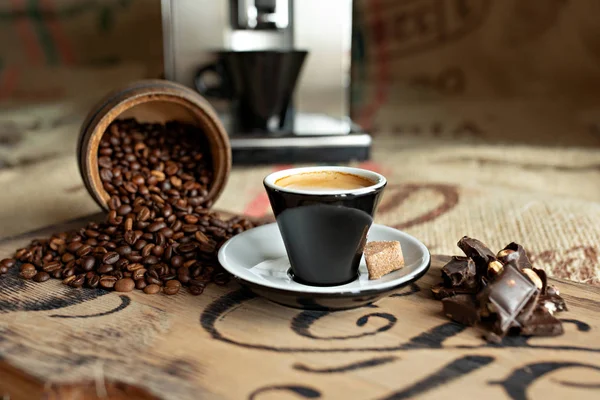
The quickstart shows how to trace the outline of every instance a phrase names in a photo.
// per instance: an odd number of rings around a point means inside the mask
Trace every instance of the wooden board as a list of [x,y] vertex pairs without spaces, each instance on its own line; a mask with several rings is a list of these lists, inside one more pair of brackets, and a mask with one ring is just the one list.
[[[565,335],[554,338],[508,338],[500,345],[486,344],[475,330],[450,322],[441,312],[441,304],[432,299],[428,287],[439,280],[439,269],[446,257],[434,255],[434,263],[429,273],[416,284],[369,307],[343,312],[300,311],[273,304],[254,296],[233,283],[226,287],[211,286],[199,298],[184,293],[176,296],[110,293],[99,290],[71,289],[54,280],[41,284],[25,282],[12,273],[0,279],[0,394],[14,400],[39,398],[43,395],[53,399],[131,398],[198,399],[286,399],[315,398],[371,399],[438,398],[443,394],[468,398],[600,398],[600,289],[563,281],[557,282],[571,310],[559,315],[565,323]],[[35,237],[41,237],[50,232],[83,225],[83,220],[0,242],[0,259]]]

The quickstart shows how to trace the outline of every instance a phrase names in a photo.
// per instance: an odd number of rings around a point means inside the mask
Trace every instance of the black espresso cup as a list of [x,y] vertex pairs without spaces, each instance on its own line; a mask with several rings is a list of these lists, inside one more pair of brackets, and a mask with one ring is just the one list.
[[386,178],[375,172],[356,168],[342,167],[319,167],[297,168],[272,173],[263,180],[290,262],[292,279],[304,284],[316,286],[332,286],[345,284],[357,279],[359,266],[369,229],[386,183]]
[[[204,96],[234,101],[236,128],[245,132],[262,132],[280,129],[284,127],[293,92],[304,61],[308,52],[300,50],[271,50],[267,51],[216,51],[217,62],[200,67],[197,72],[195,80],[196,89]],[[208,84],[206,78],[211,73],[219,76],[219,82],[213,85]]]

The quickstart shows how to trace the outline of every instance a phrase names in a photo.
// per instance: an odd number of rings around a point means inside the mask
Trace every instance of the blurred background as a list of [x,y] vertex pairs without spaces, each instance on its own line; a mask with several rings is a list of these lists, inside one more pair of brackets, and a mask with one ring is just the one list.
[[[600,3],[594,0],[411,0],[354,0],[353,8],[351,116],[372,133],[387,132],[419,136],[457,136],[489,140],[531,142],[546,145],[600,145],[600,137],[596,107],[600,84],[600,26],[597,22]],[[163,37],[160,0],[1,0],[0,5],[0,97],[3,113],[0,120],[2,142],[17,141],[21,134],[43,127],[45,123],[60,124],[77,121],[78,115],[89,110],[91,102],[110,88],[137,78],[160,77],[163,73]],[[38,105],[53,105],[54,121],[44,120],[44,111]],[[27,120],[17,114],[26,106],[31,117],[39,113],[39,119]],[[205,24],[202,12],[192,15],[199,25]],[[56,110],[74,98],[78,99],[59,114]]]
[[[430,226],[397,225],[424,239],[433,251],[452,251],[456,238],[466,234],[486,239],[499,229],[530,238],[533,249],[541,252],[559,242],[576,252],[588,247],[586,255],[573,257],[584,263],[598,262],[596,229],[580,233],[582,226],[594,227],[600,219],[600,76],[600,1],[594,0],[347,0],[349,15],[330,7],[324,15],[332,22],[349,21],[347,57],[351,61],[347,91],[349,117],[373,137],[371,154],[356,164],[383,172],[396,185],[426,193],[401,203],[389,218],[430,207],[436,216],[437,204],[452,198],[443,185],[460,188],[460,205],[468,208],[444,224],[445,236]],[[0,0],[0,180],[1,236],[96,212],[97,207],[81,184],[75,158],[75,144],[81,122],[97,100],[109,90],[137,79],[165,77],[165,51],[209,40],[201,35],[170,35],[165,28],[165,3],[158,0]],[[278,166],[235,167],[227,190],[217,207],[258,217],[269,213],[268,204],[257,181]],[[203,31],[215,20],[198,2],[186,0],[190,8],[182,7],[175,14],[187,16],[188,26]],[[183,56],[193,68],[195,53],[189,49]],[[305,14],[303,22],[307,27],[318,18]],[[598,281],[598,272],[590,265],[590,274]],[[447,235],[454,225],[460,225],[454,235]],[[168,9],[186,1],[173,0]],[[482,210],[479,204],[499,204]],[[320,0],[324,9],[331,2]],[[198,53],[198,66],[205,62]],[[299,81],[308,79],[305,70]],[[561,225],[560,234],[552,230]]]

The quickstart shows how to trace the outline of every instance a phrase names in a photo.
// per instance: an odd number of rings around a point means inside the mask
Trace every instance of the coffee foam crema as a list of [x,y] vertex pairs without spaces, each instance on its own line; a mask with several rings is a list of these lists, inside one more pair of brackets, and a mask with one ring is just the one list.
[[375,182],[363,177],[357,175],[335,171],[319,171],[317,172],[310,172],[291,175],[281,178],[275,181],[275,185],[285,189],[298,190],[317,192],[322,192],[359,189],[371,186],[375,184]]

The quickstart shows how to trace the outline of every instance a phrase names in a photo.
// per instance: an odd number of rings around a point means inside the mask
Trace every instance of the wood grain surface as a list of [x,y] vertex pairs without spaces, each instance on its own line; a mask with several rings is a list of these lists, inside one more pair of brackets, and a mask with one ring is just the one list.
[[[386,399],[458,397],[495,399],[558,398],[600,398],[600,290],[595,287],[555,280],[568,303],[569,311],[558,315],[565,324],[565,335],[554,338],[507,337],[500,346],[486,343],[477,331],[449,321],[441,312],[441,304],[432,298],[428,288],[438,280],[445,256],[435,256],[431,271],[417,283],[369,307],[343,312],[302,311],[279,306],[257,297],[233,283],[225,287],[211,286],[198,298],[183,292],[175,296],[147,295],[138,291],[124,294],[87,289],[71,289],[54,280],[39,284],[21,280],[14,271],[0,278],[0,395],[12,400],[41,398],[62,399],[130,398],[135,399],[299,399],[303,398]],[[82,226],[85,221],[80,220],[0,242],[0,258],[4,258],[33,238],[59,230]]]

